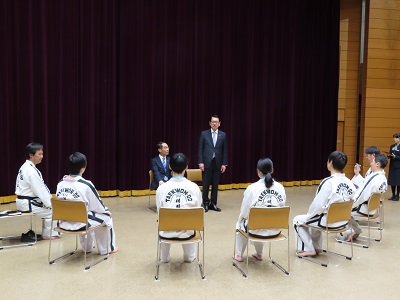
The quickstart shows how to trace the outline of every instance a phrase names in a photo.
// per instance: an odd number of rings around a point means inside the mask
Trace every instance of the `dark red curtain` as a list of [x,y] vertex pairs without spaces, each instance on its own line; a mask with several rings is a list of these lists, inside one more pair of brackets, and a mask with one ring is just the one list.
[[260,0],[154,0],[30,1],[0,0],[0,142],[3,147],[0,163],[3,168],[3,178],[0,188],[0,196],[13,195],[16,174],[25,157],[25,146],[33,140],[45,145],[45,158],[39,167],[53,194],[59,179],[66,173],[65,160],[73,151],[81,151],[88,156],[88,166],[85,177],[93,181],[99,190],[139,190],[148,188],[148,171],[151,157],[157,155],[156,142],[163,140],[171,146],[171,153],[185,152],[190,160],[190,167],[197,167],[197,150],[200,131],[208,128],[209,115],[219,114],[222,122],[220,129],[228,133],[229,165],[227,173],[222,176],[221,183],[244,183],[256,180],[256,161],[268,155],[275,163],[275,179],[282,181],[322,179],[327,173],[325,164],[328,154],[336,148],[339,30],[339,0],[297,0],[270,1]]

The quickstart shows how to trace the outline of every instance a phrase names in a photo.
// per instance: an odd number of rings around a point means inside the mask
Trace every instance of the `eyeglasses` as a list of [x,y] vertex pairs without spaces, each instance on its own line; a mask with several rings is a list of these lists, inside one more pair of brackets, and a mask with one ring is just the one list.
[[167,149],[166,150],[171,148],[167,147],[163,147],[163,149]]
[[218,121],[210,121],[210,123],[215,124],[221,123]]

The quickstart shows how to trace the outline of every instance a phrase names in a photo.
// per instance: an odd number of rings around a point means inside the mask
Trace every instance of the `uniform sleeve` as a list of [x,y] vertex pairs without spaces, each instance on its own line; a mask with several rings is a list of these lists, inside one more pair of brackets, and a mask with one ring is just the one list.
[[387,185],[385,176],[381,176],[374,178],[373,181],[364,188],[363,187],[356,190],[354,197],[354,201],[353,208],[357,207],[368,201],[370,197],[373,193],[382,193],[386,192],[387,188]]
[[252,201],[251,203],[252,198],[252,194],[250,190],[247,188],[244,193],[244,195],[241,207],[239,216],[238,218],[238,222],[239,222],[244,219],[248,219],[249,213],[251,207]]
[[307,218],[309,219],[317,215],[319,215],[325,212],[328,201],[330,199],[332,192],[332,188],[330,183],[326,182],[321,188],[321,189],[316,195],[312,203],[311,204],[307,213]]
[[197,207],[201,207],[203,201],[202,200],[202,193],[199,187],[196,184],[197,188],[196,194],[197,200]]
[[351,179],[352,183],[358,187],[359,187],[363,184],[364,180],[364,177],[359,174],[357,175],[356,175]]
[[29,179],[31,188],[34,195],[38,197],[41,201],[45,207],[51,207],[51,197],[52,197],[49,190],[45,184],[43,180],[39,175],[39,174],[35,172],[31,172],[29,175]]
[[88,210],[98,213],[108,214],[110,213],[109,209],[105,206],[96,189],[93,184],[92,186],[87,188],[86,191],[86,197],[85,197],[88,201]]
[[286,204],[286,195],[285,190],[283,186],[281,186],[281,191],[280,191],[283,198],[283,200],[284,201],[278,202],[278,206],[280,207],[284,207]]
[[163,195],[164,185],[161,185],[156,191],[156,205],[158,210],[161,206],[162,208],[162,201]]

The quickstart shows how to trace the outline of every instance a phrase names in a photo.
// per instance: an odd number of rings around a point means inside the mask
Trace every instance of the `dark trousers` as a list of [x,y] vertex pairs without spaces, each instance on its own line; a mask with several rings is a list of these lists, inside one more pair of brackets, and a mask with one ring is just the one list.
[[[203,191],[202,195],[203,199],[203,205],[209,204],[213,204],[216,205],[217,203],[218,187],[221,171],[219,167],[218,169],[215,162],[215,159],[213,159],[210,164],[209,168],[205,168],[203,174]],[[212,185],[211,193],[211,197],[210,198],[208,197],[209,191],[209,186]]]

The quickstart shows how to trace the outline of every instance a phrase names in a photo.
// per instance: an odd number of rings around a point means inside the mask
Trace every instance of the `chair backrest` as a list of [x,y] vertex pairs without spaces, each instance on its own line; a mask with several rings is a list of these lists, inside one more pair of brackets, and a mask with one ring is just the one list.
[[267,229],[288,229],[289,225],[289,219],[290,207],[287,206],[283,207],[252,207],[250,210],[248,222],[248,230]]
[[80,222],[86,224],[87,222],[87,210],[85,202],[78,199],[74,200],[68,200],[52,198],[51,200],[52,206],[52,212],[53,220],[59,220],[75,222]]
[[350,200],[351,201],[335,202],[333,203],[329,206],[327,214],[327,224],[335,223],[338,222],[349,221],[351,217],[352,206],[354,202]]
[[202,181],[202,171],[199,169],[187,169],[186,171],[188,180],[196,182],[197,181]]
[[152,181],[154,180],[154,174],[152,170],[149,170],[149,189],[150,189]]
[[159,224],[159,231],[168,231],[191,230],[195,230],[204,231],[204,210],[202,207],[196,208],[165,208],[161,207],[159,210],[159,216],[158,220]]
[[368,211],[373,211],[379,208],[381,200],[381,194],[373,193],[375,194],[372,194],[368,202]]

